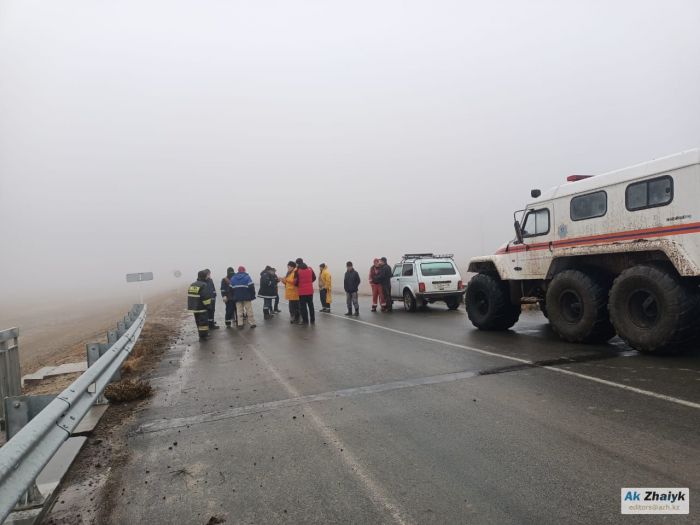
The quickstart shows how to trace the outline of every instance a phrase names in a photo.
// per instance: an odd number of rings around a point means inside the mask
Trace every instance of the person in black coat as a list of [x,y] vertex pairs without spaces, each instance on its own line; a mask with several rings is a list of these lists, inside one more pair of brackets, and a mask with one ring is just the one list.
[[216,295],[216,291],[214,282],[211,276],[211,270],[205,269],[207,273],[207,277],[205,282],[207,287],[207,293],[212,297],[211,303],[208,314],[208,323],[210,329],[219,329],[220,327],[216,324],[215,319]]
[[277,287],[278,279],[270,266],[268,266],[260,273],[260,285],[257,296],[263,298],[264,302],[263,311],[265,320],[273,317],[273,301],[277,295]]
[[277,276],[276,272],[276,268],[271,268],[272,272],[276,280],[275,291],[274,309],[273,310],[274,313],[281,313],[281,310],[279,308],[279,304],[280,300],[278,288],[277,284],[280,282],[280,278]]
[[236,305],[231,287],[231,279],[235,273],[235,271],[232,267],[228,267],[226,277],[223,278],[221,282],[220,291],[223,300],[225,304],[225,327],[230,328],[232,324],[236,324]]
[[359,286],[361,281],[359,273],[355,270],[351,261],[346,262],[346,272],[344,278],[344,289],[346,293],[347,311],[346,315],[348,316],[353,315],[353,305],[355,310],[354,316],[359,316],[359,305],[358,296]]
[[194,314],[195,324],[196,322],[200,340],[206,340],[209,335],[209,331],[208,314],[212,300],[206,283],[207,275],[207,270],[198,271],[197,280],[190,285],[188,289],[187,309]]
[[374,281],[381,285],[384,293],[386,306],[385,307],[385,311],[391,312],[393,309],[393,301],[391,295],[391,283],[392,271],[385,256],[380,259],[380,266]]

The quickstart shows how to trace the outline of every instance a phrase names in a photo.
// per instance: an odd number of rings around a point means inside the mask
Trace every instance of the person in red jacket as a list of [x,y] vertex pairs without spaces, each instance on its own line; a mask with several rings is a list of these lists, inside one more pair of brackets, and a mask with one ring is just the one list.
[[379,279],[380,259],[375,258],[369,272],[369,282],[371,286],[372,294],[372,304],[371,311],[376,313],[378,301],[381,306],[382,312],[386,307],[386,303],[382,286],[375,280]]
[[295,283],[298,289],[299,297],[299,303],[302,319],[298,324],[315,324],[315,314],[313,300],[313,282],[317,279],[313,270],[307,266],[301,258],[296,259],[297,269]]

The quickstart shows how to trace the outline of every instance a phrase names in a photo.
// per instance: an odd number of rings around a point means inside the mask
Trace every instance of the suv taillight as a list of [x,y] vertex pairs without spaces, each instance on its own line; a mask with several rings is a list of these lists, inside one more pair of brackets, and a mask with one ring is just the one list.
[[426,283],[420,282],[418,283],[419,291],[419,292],[424,293],[426,289],[425,284]]
[[458,282],[458,290],[462,290],[463,288],[463,282],[464,281],[460,280]]

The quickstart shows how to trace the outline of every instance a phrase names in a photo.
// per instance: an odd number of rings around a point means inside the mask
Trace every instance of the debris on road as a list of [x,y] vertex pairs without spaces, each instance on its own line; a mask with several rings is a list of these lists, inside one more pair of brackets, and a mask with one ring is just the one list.
[[152,396],[153,390],[149,383],[143,380],[132,380],[127,379],[111,384],[107,386],[104,392],[105,397],[112,403],[117,403],[128,402],[146,398]]

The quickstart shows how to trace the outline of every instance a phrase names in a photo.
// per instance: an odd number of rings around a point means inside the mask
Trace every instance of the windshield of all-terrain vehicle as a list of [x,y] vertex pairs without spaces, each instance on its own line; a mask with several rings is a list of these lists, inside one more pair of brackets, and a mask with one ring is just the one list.
[[428,263],[421,263],[421,272],[423,276],[455,275],[456,271],[454,265],[450,262],[432,262]]

